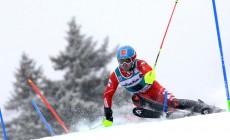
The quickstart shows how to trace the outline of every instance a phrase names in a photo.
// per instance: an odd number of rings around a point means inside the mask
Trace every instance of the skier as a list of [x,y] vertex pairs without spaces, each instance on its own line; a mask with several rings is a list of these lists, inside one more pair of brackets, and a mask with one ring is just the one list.
[[123,46],[118,49],[117,54],[117,59],[119,66],[114,70],[110,76],[108,83],[103,96],[104,102],[104,110],[105,120],[102,121],[102,125],[106,127],[112,126],[113,122],[113,113],[111,108],[112,106],[112,98],[119,84],[123,87],[130,93],[132,94],[132,99],[133,103],[136,107],[133,110],[133,114],[139,117],[148,118],[160,118],[166,111],[166,117],[170,118],[171,114],[177,109],[191,109],[196,112],[203,114],[207,114],[213,112],[208,105],[201,101],[196,101],[184,99],[176,99],[174,95],[168,91],[156,81],[156,73],[144,60],[136,59],[136,53],[134,49],[130,46]]

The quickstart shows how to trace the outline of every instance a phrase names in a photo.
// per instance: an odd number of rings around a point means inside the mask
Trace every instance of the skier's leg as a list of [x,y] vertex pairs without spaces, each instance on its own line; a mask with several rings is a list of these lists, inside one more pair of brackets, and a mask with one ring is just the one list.
[[[132,98],[134,105],[136,105],[138,107],[142,107],[147,109],[159,111],[163,111],[165,105],[167,112],[168,110],[172,110],[172,108],[176,106],[176,103],[172,102],[173,99],[175,99],[175,97],[172,93],[166,92],[165,88],[160,85],[157,81],[154,81],[154,82],[150,89],[144,93],[138,94],[134,94]],[[166,93],[166,97],[165,95]]]
[[167,109],[165,113],[163,111],[164,105],[153,100],[151,100],[143,96],[136,94],[134,94],[132,100],[133,98],[133,103],[134,103],[139,106],[133,109],[133,114],[139,117],[146,118],[159,118],[165,115],[166,118],[171,119],[181,118],[183,117],[190,116],[192,112],[187,110],[188,111],[182,111],[171,107],[167,107]]
[[[171,107],[174,107],[174,105],[172,101],[172,100],[176,98],[173,94],[167,91],[165,91],[167,90],[156,81],[155,80],[152,86],[146,93],[149,94],[149,95],[151,98],[153,100],[163,104],[165,103],[165,99],[167,98],[167,105]],[[164,95],[166,94],[167,96]],[[167,95],[166,93],[167,92]]]
[[191,109],[195,112],[203,114],[209,114],[214,112],[214,108],[206,104],[202,101],[200,100],[196,101],[187,99],[176,99],[172,101],[176,103],[180,105],[176,108],[183,109]]
[[[134,94],[132,97],[133,104],[138,107],[141,108],[143,108],[156,111],[163,111],[164,107],[164,104],[158,102],[151,99],[150,98],[150,97],[146,95],[148,94]],[[167,106],[166,105],[167,109],[166,111],[172,110],[174,108]]]
[[162,105],[154,101],[153,102],[148,99],[149,98],[147,94],[143,95],[139,94],[134,94],[132,97],[133,104],[136,106],[133,110],[133,114],[136,116],[143,118],[160,118],[164,114],[161,109],[161,111],[156,111],[156,108],[154,107],[158,106],[159,108],[163,108],[161,107]]

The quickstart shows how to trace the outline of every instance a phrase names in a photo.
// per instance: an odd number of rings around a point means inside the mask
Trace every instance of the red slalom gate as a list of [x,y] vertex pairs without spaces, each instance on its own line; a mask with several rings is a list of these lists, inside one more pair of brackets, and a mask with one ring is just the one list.
[[29,83],[36,92],[41,98],[46,105],[58,121],[65,131],[66,133],[70,133],[69,129],[68,129],[64,123],[60,118],[58,115],[50,105],[46,99],[41,93],[34,83],[33,83],[31,79],[28,79],[28,81]]

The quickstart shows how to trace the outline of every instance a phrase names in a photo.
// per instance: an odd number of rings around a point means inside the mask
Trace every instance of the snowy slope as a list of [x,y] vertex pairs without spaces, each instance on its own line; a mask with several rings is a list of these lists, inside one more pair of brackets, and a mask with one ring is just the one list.
[[161,140],[200,140],[206,140],[210,139],[215,140],[215,139],[224,140],[228,140],[230,135],[230,113],[224,112],[225,113],[220,113],[207,115],[203,115],[173,120],[154,119],[150,121],[146,122],[136,123],[134,124],[130,122],[126,124],[120,125],[115,125],[108,128],[100,127],[93,130],[88,130],[81,132],[72,133],[59,136],[43,138],[38,140],[119,140]]

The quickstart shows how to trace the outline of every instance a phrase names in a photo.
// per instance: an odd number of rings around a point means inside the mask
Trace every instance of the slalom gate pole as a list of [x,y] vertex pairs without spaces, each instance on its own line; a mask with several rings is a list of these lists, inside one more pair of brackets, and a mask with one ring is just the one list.
[[65,131],[66,133],[70,133],[70,132],[64,123],[60,118],[58,115],[50,105],[43,95],[41,93],[34,83],[33,83],[31,79],[28,79],[28,81],[29,83],[36,92],[41,98],[46,105],[58,121]]
[[216,7],[215,0],[212,0],[214,15],[216,27],[217,34],[219,47],[221,57],[222,67],[224,79],[224,81],[226,92],[228,106],[228,110],[230,113],[230,101],[229,90],[228,85],[227,76],[225,68],[224,58],[223,54],[222,45],[220,33],[218,21],[217,12]]
[[176,0],[175,3],[172,13],[170,17],[170,19],[167,26],[165,33],[163,37],[163,39],[161,43],[159,51],[156,59],[155,62],[153,69],[156,69],[156,66],[160,53],[163,46],[164,41],[168,30],[169,26],[171,22],[171,20],[173,16],[176,6],[178,2],[178,0]]
[[33,99],[32,102],[32,103],[38,114],[47,128],[52,136],[56,136],[55,135],[54,131],[53,131],[48,123],[42,114],[40,110],[34,101]]
[[3,119],[3,114],[2,116],[1,107],[0,109],[0,117],[3,131],[4,136],[4,140],[8,140],[6,133],[5,127]]
[[168,91],[165,91],[164,94],[164,101],[163,112],[166,112],[167,108],[167,102],[168,100],[167,99]]

